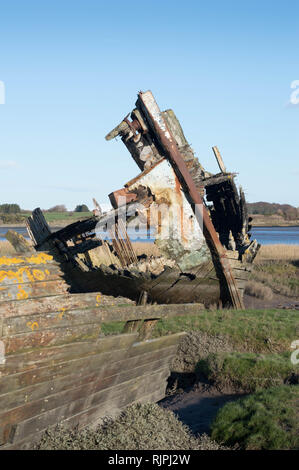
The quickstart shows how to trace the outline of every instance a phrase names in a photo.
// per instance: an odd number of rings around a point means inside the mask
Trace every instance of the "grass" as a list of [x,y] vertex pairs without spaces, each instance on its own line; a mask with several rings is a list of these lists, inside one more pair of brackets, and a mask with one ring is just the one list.
[[153,332],[153,337],[157,337],[182,331],[198,331],[205,332],[213,336],[221,335],[229,340],[235,350],[260,353],[265,352],[282,352],[289,350],[291,342],[299,336],[298,312],[290,310],[284,310],[267,309],[263,310],[246,310],[240,311],[232,310],[210,311],[200,311],[197,315],[168,318],[159,320]]
[[[160,319],[154,329],[152,335],[153,338],[185,331],[186,332],[201,332],[206,334],[210,337],[221,337],[230,344],[233,349],[242,352],[267,353],[271,352],[276,353],[283,352],[289,350],[291,342],[298,338],[299,334],[298,311],[292,310],[265,309],[261,310],[245,310],[239,311],[233,310],[205,311],[201,310],[197,315],[187,315],[170,318]],[[102,334],[119,334],[122,332],[125,322],[107,322],[102,325]]]
[[263,245],[260,249],[256,258],[256,262],[264,260],[283,260],[294,261],[299,260],[299,245],[292,245],[276,244],[271,245]]
[[43,436],[36,449],[43,450],[192,450],[217,450],[222,448],[205,435],[196,438],[190,433],[189,429],[180,422],[173,412],[164,409],[155,404],[134,404],[128,407],[115,419],[106,419],[103,425],[99,426],[96,430],[89,429],[81,431],[74,429],[70,431],[62,427],[58,427],[53,430],[48,430]]
[[[79,219],[91,217],[93,216],[93,212],[47,212],[43,211],[43,213],[47,222],[52,224],[56,222],[65,222],[65,224],[69,224]],[[29,213],[22,213],[22,216],[24,216],[24,219],[30,216],[31,216],[31,212],[27,212]]]
[[[77,220],[86,218],[94,216],[92,212],[47,212],[43,211],[43,213],[47,222],[53,225],[57,224],[58,225],[67,225],[76,221]],[[19,214],[2,214],[3,223],[12,225],[17,224],[17,225],[21,224],[25,226],[25,221],[30,215],[31,217],[31,212],[23,212]],[[0,218],[1,220],[1,213]]]
[[123,331],[124,327],[126,323],[125,321],[117,321],[119,322],[103,323],[102,322],[101,329],[101,333],[106,336],[109,335],[114,335],[121,334]]
[[293,297],[299,297],[299,261],[275,260],[266,260],[264,261],[258,262],[254,265],[254,269],[251,275],[251,280],[261,283],[270,288],[275,292],[282,295]]
[[[299,260],[299,245],[274,244],[272,245],[263,245],[260,249],[256,258],[255,262],[260,263],[258,262],[268,260],[291,261],[295,261]],[[140,242],[133,242],[133,245],[138,255],[144,253],[148,255],[158,255],[159,251],[157,247],[154,243]]]
[[237,444],[242,448],[248,450],[282,450],[299,449],[299,385],[288,386],[283,385],[254,393],[251,395],[234,402],[227,403],[218,413],[212,425],[211,437],[218,442],[229,446]]
[[236,391],[253,392],[273,386],[281,385],[289,381],[295,380],[299,373],[299,366],[291,363],[290,358],[290,353],[272,354],[237,353],[239,352],[224,353],[219,353],[209,354],[208,357],[200,361],[197,365],[197,373],[203,374],[206,378],[220,389],[231,388]]
[[[293,297],[299,297],[299,245],[278,245],[265,245],[261,247],[254,263],[250,281],[253,282],[258,283],[278,294]],[[250,282],[246,288],[252,290],[251,295],[255,295],[254,292],[258,292],[260,289],[250,289]]]
[[13,247],[10,243],[11,242],[5,241],[0,241],[0,256],[4,256],[15,255],[16,253],[15,249]]
[[[185,331],[186,332],[201,332],[206,334],[210,337],[221,337],[229,343],[233,349],[243,352],[269,353],[270,352],[282,352],[289,350],[291,342],[295,340],[299,335],[298,311],[292,310],[262,309],[264,310],[245,310],[239,311],[233,310],[205,311],[201,310],[197,315],[187,315],[170,318],[160,319],[154,329],[152,335],[153,338]],[[118,334],[122,333],[125,322],[107,322],[102,325],[102,334]]]
[[271,300],[273,297],[273,293],[271,288],[260,283],[255,281],[248,281],[246,284],[244,292],[245,294],[253,296],[260,299],[267,300]]

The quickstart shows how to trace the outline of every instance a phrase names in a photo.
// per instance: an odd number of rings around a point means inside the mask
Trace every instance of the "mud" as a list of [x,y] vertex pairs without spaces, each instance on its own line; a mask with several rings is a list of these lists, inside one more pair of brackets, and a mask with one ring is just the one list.
[[299,299],[281,295],[273,293],[273,297],[269,300],[259,299],[253,296],[248,295],[244,294],[244,304],[246,309],[264,309],[268,308],[279,309],[292,309],[299,310]]
[[202,383],[197,383],[191,390],[167,397],[158,403],[163,408],[174,412],[178,419],[189,428],[194,435],[201,434],[209,434],[212,422],[220,408],[229,401],[234,401],[246,395],[244,394],[237,394],[228,390],[224,393],[219,392],[216,388],[208,384]]

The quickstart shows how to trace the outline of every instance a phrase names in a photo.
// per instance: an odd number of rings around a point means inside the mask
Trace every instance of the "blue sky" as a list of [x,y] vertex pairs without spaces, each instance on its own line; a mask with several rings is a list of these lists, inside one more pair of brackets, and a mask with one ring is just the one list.
[[28,209],[45,208],[64,203],[70,210],[80,203],[91,205],[92,196],[102,203],[107,202],[107,194],[121,187],[140,171],[121,142],[106,142],[104,136],[134,107],[137,91],[151,89],[161,109],[172,108],[180,120],[186,136],[203,165],[210,171],[217,171],[211,147],[218,145],[228,170],[239,172],[238,181],[245,190],[248,201],[289,203],[299,207],[299,106],[290,103],[291,83],[299,78],[299,29],[298,25],[299,3],[295,1],[180,1],[125,2],[121,1],[16,1],[0,2],[0,79],[5,85],[5,104],[0,104],[0,203],[15,202]]

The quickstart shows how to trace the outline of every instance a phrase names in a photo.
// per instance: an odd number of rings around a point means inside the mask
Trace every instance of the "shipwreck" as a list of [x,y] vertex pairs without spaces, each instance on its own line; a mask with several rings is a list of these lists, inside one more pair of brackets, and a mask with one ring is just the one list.
[[[243,290],[253,261],[260,246],[255,240],[250,240],[250,221],[248,217],[244,192],[237,189],[234,181],[235,173],[227,172],[218,148],[212,147],[220,170],[216,175],[206,171],[195,156],[184,135],[181,125],[172,110],[161,112],[151,92],[139,93],[135,108],[105,138],[110,140],[119,136],[135,161],[141,172],[121,189],[113,191],[109,196],[113,209],[101,215],[101,208],[96,209],[94,217],[74,223],[52,234],[40,210],[36,208],[27,222],[28,231],[36,250],[48,250],[60,263],[73,292],[87,292],[99,291],[108,295],[127,297],[139,303],[177,304],[194,302],[202,304],[243,308]],[[129,234],[137,225],[150,232],[158,252],[158,256],[137,256]],[[111,239],[102,237],[105,229]]]
[[[200,315],[204,306],[215,305],[242,309],[244,285],[259,246],[255,240],[250,241],[250,225],[243,191],[236,188],[234,174],[227,172],[218,149],[213,148],[220,170],[218,174],[211,174],[202,167],[189,145],[173,111],[160,111],[151,92],[139,93],[135,108],[120,124],[107,135],[107,140],[120,137],[140,169],[140,174],[110,194],[112,209],[105,214],[97,204],[93,217],[77,222],[55,232],[51,231],[40,209],[35,209],[26,222],[33,246],[12,231],[7,237],[18,251],[14,256],[0,256],[0,449],[31,449],[47,429],[62,423],[64,427],[84,427],[100,423],[104,416],[118,414],[126,405],[136,402],[156,402],[164,397],[173,359],[184,332],[155,338],[154,329],[159,319],[187,315]],[[133,229],[142,227],[148,233],[158,249],[158,255],[137,255],[132,238]],[[106,334],[103,325],[120,323],[119,333]],[[112,301],[108,304],[102,302],[105,295]]]

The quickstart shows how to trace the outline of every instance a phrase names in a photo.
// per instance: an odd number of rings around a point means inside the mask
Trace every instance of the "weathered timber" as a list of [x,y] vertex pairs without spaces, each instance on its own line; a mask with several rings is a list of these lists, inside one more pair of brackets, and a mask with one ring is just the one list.
[[[128,350],[137,339],[137,335],[131,334],[124,334],[120,335],[115,335],[99,338],[93,342],[79,342],[44,348],[35,349],[31,351],[8,356],[5,363],[0,366],[0,394],[12,390],[20,383],[21,388],[27,383],[25,379],[26,375],[21,373],[28,371],[33,372],[40,367],[55,366],[68,361],[72,361],[78,359],[83,359],[89,356],[100,354],[104,355],[113,351],[124,350]],[[14,376],[9,379],[3,379],[8,376]],[[8,380],[12,380],[11,384]]]
[[[80,429],[87,427],[91,428],[96,426],[102,422],[102,419],[105,415],[107,408],[96,406],[62,421],[63,426],[66,428],[72,428],[77,426]],[[32,449],[33,445],[39,441],[44,431],[43,430],[30,435],[19,441],[19,439],[15,444],[9,443],[2,446],[1,449],[6,450],[28,450]],[[165,395],[165,387],[163,386],[154,391],[137,398],[138,403],[156,402],[162,399]],[[117,408],[116,406],[110,408],[108,411],[109,416],[113,417],[121,412],[123,408]],[[52,427],[55,427],[55,423]]]
[[[22,290],[28,295],[25,299],[0,301],[0,339],[5,355],[0,367],[0,449],[9,448],[11,444],[17,448],[28,448],[46,427],[55,425],[61,421],[80,426],[91,424],[105,415],[119,412],[124,406],[137,400],[161,399],[164,394],[170,365],[182,334],[171,335],[153,340],[149,339],[154,323],[164,314],[168,314],[166,305],[145,305],[135,306],[131,304],[113,307],[101,305],[101,294],[97,292],[90,294],[71,294],[65,292],[69,287],[53,259],[43,252],[33,257],[4,258],[2,280],[10,283],[2,283],[2,295]],[[106,337],[100,334],[102,322],[125,321],[141,322],[140,332]],[[49,260],[45,279],[36,279],[36,269],[43,272],[44,266]],[[179,314],[189,306],[181,306],[171,314]],[[192,311],[198,311],[202,306],[190,305]],[[19,297],[11,295],[12,300]],[[156,313],[153,320],[153,309]]]
[[50,227],[46,221],[39,207],[32,212],[32,216],[28,218],[26,222],[27,230],[31,238],[35,245],[41,244],[51,233]]
[[[203,231],[205,238],[209,245],[215,262],[215,268],[222,282],[225,291],[222,295],[222,300],[226,301],[230,300],[235,308],[244,308],[242,298],[239,293],[228,261],[226,257],[225,251],[220,243],[214,227],[204,206],[202,198],[198,190],[177,147],[176,143],[151,93],[148,92],[144,93],[139,93],[137,105],[144,111],[148,121],[156,133],[159,141],[165,153],[174,166],[174,167],[183,189],[187,190],[191,200],[193,209],[199,224],[203,226]],[[198,211],[199,207],[201,207],[201,211]]]
[[21,352],[35,348],[43,347],[47,346],[64,344],[69,342],[82,341],[90,341],[96,338],[99,334],[101,330],[101,326],[100,322],[96,323],[90,323],[72,326],[60,327],[40,331],[33,321],[28,327],[33,331],[16,335],[2,337],[2,342],[4,343],[6,355],[12,354],[17,352]]
[[[167,362],[169,357],[172,356],[176,349],[176,344],[160,350],[146,353],[130,358],[124,358],[127,351],[123,349],[107,352],[96,358],[92,358],[91,362],[86,361],[74,363],[71,369],[72,364],[68,364],[68,370],[62,363],[63,370],[58,369],[59,375],[54,372],[53,378],[50,375],[50,368],[36,369],[35,373],[39,381],[34,383],[28,375],[23,375],[22,382],[20,376],[14,378],[20,381],[14,383],[10,382],[9,387],[4,383],[1,392],[0,413],[6,413],[10,410],[24,405],[24,392],[27,397],[26,407],[37,400],[68,390],[97,381],[104,388],[109,386],[113,382],[105,380],[111,378],[116,383],[121,383],[136,374],[139,375],[142,366],[144,373],[149,370],[148,366],[160,360]],[[13,390],[6,393],[1,393],[5,390],[4,386],[8,390]],[[100,369],[99,374],[99,366],[107,366]]]
[[30,253],[22,255],[17,254],[12,256],[0,256],[0,266],[2,270],[4,266],[10,266],[11,268],[15,267],[19,265],[23,266],[26,265],[41,265],[39,266],[48,265],[53,263],[58,265],[51,254],[43,252],[39,253],[35,252],[34,253]]
[[29,298],[35,298],[53,295],[57,295],[57,293],[65,293],[68,291],[68,287],[63,280],[55,280],[51,281],[31,282],[28,283],[12,284],[5,286],[0,286],[0,302],[12,300],[23,300]]
[[6,268],[2,267],[0,269],[0,288],[8,285],[15,284],[20,284],[34,282],[41,282],[53,280],[58,280],[63,278],[63,273],[59,267],[53,264],[50,264],[46,266],[36,265],[20,265]]
[[184,332],[178,333],[157,338],[146,341],[139,342],[133,343],[132,347],[128,351],[128,357],[138,356],[139,355],[159,350],[170,347],[176,345],[184,337],[185,333]]
[[147,340],[150,338],[153,331],[158,321],[158,319],[147,319],[145,320],[144,320],[139,331],[139,340]]
[[[1,423],[4,434],[6,434],[7,427],[17,422],[24,421],[47,411],[52,410],[65,404],[73,402],[85,395],[89,397],[93,394],[96,394],[107,389],[111,391],[111,387],[116,387],[121,384],[137,380],[141,377],[166,368],[169,362],[169,356],[151,361],[144,365],[139,365],[130,371],[125,369],[125,371],[115,375],[108,375],[101,377],[93,375],[91,378],[87,377],[86,382],[81,385],[76,383],[76,387],[70,388],[66,390],[56,393],[51,390],[50,394],[45,398],[38,400],[33,400],[30,394],[26,394],[27,400],[26,404],[23,403],[19,406],[0,414]],[[56,385],[54,381],[52,389]],[[3,440],[6,438],[3,435]]]
[[[164,369],[155,373],[139,377],[119,386],[114,387],[107,391],[101,391],[88,396],[89,397],[80,398],[65,405],[56,408],[40,415],[21,422],[14,426],[9,435],[9,439],[12,443],[24,439],[24,437],[29,436],[55,423],[79,413],[85,409],[95,406],[99,407],[99,413],[103,412],[103,416],[109,412],[107,411],[115,406],[120,408],[138,398],[139,393],[141,396],[146,392],[153,392],[156,387],[155,381],[160,381],[168,375],[168,369]],[[105,401],[109,398],[109,402],[103,407],[98,406]]]
[[124,327],[123,332],[126,333],[131,333],[138,332],[136,331],[140,328],[142,321],[140,320],[130,320],[128,321],[127,321]]
[[226,168],[223,161],[222,157],[217,146],[213,146],[212,149],[214,153],[216,160],[220,170],[222,173],[226,173]]
[[35,251],[32,245],[20,234],[13,230],[8,230],[6,234],[5,233],[5,238],[9,241],[14,248],[16,252],[21,254],[23,253],[27,253],[31,251],[33,252]]
[[[149,301],[161,303],[171,303],[186,302],[185,291],[190,299],[207,304],[232,305],[238,308],[243,308],[242,293],[230,264],[230,251],[237,250],[240,258],[244,265],[252,261],[259,248],[255,241],[250,241],[250,228],[244,193],[241,188],[239,193],[233,180],[236,174],[227,172],[218,148],[212,147],[221,172],[215,175],[206,171],[195,156],[173,111],[169,110],[161,112],[150,91],[140,94],[130,117],[125,119],[105,137],[108,141],[118,134],[143,173],[125,183],[125,187],[112,193],[113,205],[114,209],[125,202],[128,208],[138,204],[143,204],[148,212],[141,215],[146,219],[146,227],[156,228],[155,242],[165,257],[174,261],[183,273],[190,274],[190,261],[195,265],[196,254],[200,251],[194,246],[199,240],[199,233],[194,234],[190,228],[196,218],[197,228],[203,226],[204,239],[202,243],[206,258],[213,261],[215,272],[205,278],[207,296],[200,292],[202,286],[190,289],[177,282],[171,282],[165,275],[164,290],[156,292],[150,283],[140,283],[137,275],[135,280],[136,292],[129,289],[131,298],[138,293],[138,298],[143,290],[148,291]],[[185,219],[181,224],[181,236],[171,236],[180,232],[175,225],[168,226],[167,217],[160,217],[152,212],[153,205],[166,204],[173,221],[180,218],[171,214],[175,205],[179,207]],[[197,266],[199,273],[204,261],[197,256]],[[166,225],[169,230],[161,242],[160,235]],[[208,284],[215,280],[220,285],[218,290]],[[214,204],[205,207],[204,196]],[[245,256],[250,245],[253,256]],[[200,206],[201,209],[191,216],[190,207],[193,211]],[[119,196],[123,196],[122,203],[118,202]],[[105,279],[101,279],[105,287]]]

